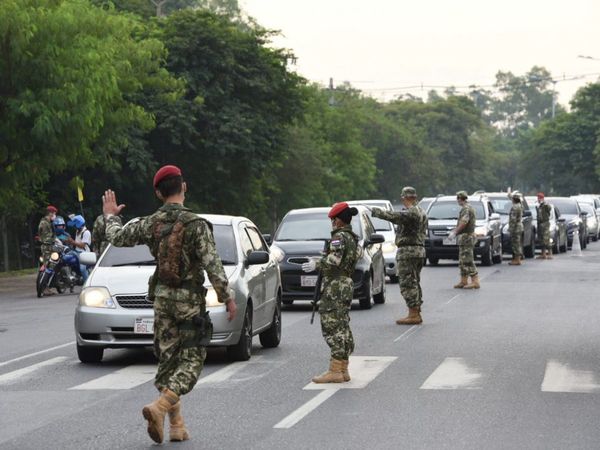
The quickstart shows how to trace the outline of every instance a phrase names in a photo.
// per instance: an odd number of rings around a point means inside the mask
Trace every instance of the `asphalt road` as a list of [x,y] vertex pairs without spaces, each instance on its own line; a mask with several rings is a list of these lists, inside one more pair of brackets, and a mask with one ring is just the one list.
[[[328,353],[317,324],[309,326],[309,308],[296,305],[284,312],[284,334],[280,348],[262,350],[256,338],[253,358],[247,363],[228,363],[221,350],[210,351],[200,384],[183,401],[183,411],[193,439],[187,442],[162,444],[166,448],[239,449],[595,449],[600,448],[598,413],[600,406],[600,309],[599,304],[600,244],[593,244],[581,256],[559,255],[552,261],[527,260],[522,267],[510,267],[505,263],[480,270],[482,288],[478,291],[459,291],[451,288],[458,278],[457,264],[451,262],[423,269],[424,325],[415,327],[397,326],[393,321],[405,311],[397,285],[388,284],[387,302],[368,311],[352,310],[352,326],[357,346],[351,366],[352,383],[315,390],[309,384],[311,377],[327,367]],[[16,282],[0,278],[0,448],[21,449],[137,449],[154,447],[146,432],[140,408],[157,396],[151,382],[155,362],[149,350],[107,350],[102,365],[80,365],[75,352],[73,327],[74,295],[34,299],[33,278]]]

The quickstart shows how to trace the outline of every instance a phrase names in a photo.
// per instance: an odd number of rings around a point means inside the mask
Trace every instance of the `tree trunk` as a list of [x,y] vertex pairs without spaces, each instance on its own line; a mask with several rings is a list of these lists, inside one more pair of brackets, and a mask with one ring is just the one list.
[[9,261],[8,238],[8,233],[6,221],[6,216],[2,215],[0,218],[0,232],[2,241],[3,257],[4,267],[4,271],[9,271]]

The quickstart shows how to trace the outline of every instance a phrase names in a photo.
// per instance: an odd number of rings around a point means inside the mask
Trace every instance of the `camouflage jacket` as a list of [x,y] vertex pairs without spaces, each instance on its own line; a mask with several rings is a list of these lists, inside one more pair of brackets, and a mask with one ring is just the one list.
[[331,239],[326,255],[321,258],[317,265],[324,277],[333,278],[337,278],[341,276],[352,277],[357,262],[361,255],[360,249],[358,245],[359,238],[354,234],[350,225],[331,231]]
[[41,244],[49,246],[54,245],[56,237],[53,226],[50,220],[45,217],[43,217],[40,222],[38,228],[38,234]]
[[92,236],[92,245],[95,252],[99,255],[103,253],[109,243],[106,237],[106,222],[103,215],[99,215],[96,219],[93,225]]
[[537,211],[537,221],[539,225],[544,225],[549,223],[551,215],[551,205],[545,202],[542,202],[536,207]]
[[414,205],[404,211],[394,212],[385,211],[379,208],[372,208],[372,216],[392,222],[397,225],[395,243],[398,248],[397,255],[399,258],[420,257],[425,257],[424,243],[427,233],[428,222],[427,215],[419,205]]
[[459,213],[458,221],[458,225],[463,224],[466,226],[457,234],[473,234],[475,230],[476,220],[476,216],[474,208],[470,204],[466,203],[461,209]]
[[523,225],[522,221],[523,213],[523,208],[522,204],[518,203],[514,203],[510,211],[509,216],[509,230],[511,234],[516,233],[523,232]]
[[[208,275],[209,279],[217,294],[219,302],[224,303],[229,299],[228,286],[228,281],[216,249],[213,235],[208,222],[199,219],[186,225],[182,249],[183,266],[187,268],[182,286],[178,288],[169,287],[157,279],[158,269],[150,282],[149,296],[161,297],[184,301],[204,301],[204,270]],[[106,218],[106,237],[111,244],[118,247],[127,247],[144,244],[148,246],[153,256],[158,259],[158,248],[160,241],[154,237],[154,227],[159,222],[167,224],[174,223],[181,212],[191,212],[180,204],[165,204],[152,215],[142,218],[123,226],[118,216],[110,216]]]

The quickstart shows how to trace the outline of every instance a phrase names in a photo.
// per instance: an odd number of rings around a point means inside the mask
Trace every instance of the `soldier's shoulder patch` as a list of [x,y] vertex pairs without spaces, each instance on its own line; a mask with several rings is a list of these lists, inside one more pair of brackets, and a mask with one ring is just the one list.
[[343,244],[343,240],[338,238],[331,240],[330,245],[333,248],[338,248],[342,246]]

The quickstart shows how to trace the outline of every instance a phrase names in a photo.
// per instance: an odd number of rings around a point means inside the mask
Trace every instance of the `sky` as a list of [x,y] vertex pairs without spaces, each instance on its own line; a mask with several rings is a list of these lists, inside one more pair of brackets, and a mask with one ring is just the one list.
[[[326,85],[332,76],[335,85],[346,81],[378,99],[387,100],[404,93],[422,96],[429,90],[420,85],[450,86],[489,85],[494,83],[496,73],[500,70],[522,75],[535,65],[546,67],[557,80],[582,75],[588,75],[580,79],[556,82],[557,101],[566,105],[579,87],[598,79],[600,72],[600,0],[372,0],[368,2],[361,0],[240,0],[240,4],[246,13],[256,19],[264,27],[281,31],[281,35],[274,39],[273,45],[291,49],[298,58],[295,69],[307,79]],[[582,59],[577,55],[592,56],[598,60]],[[412,89],[400,89],[408,86],[420,86]]]

